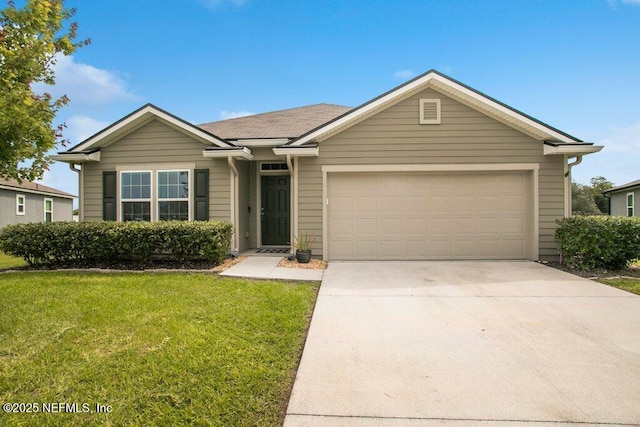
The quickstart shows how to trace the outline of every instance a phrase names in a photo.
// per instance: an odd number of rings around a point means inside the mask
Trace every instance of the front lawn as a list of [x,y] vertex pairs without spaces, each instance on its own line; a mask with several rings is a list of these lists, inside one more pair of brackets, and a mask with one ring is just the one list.
[[[314,285],[221,278],[216,275],[179,273],[101,274],[40,272],[2,274],[0,280],[0,403],[26,403],[20,409],[39,410],[36,414],[0,412],[0,425],[262,425],[281,425],[318,287]],[[111,407],[111,412],[97,413],[98,404]]]
[[11,256],[4,253],[0,251],[0,270],[9,269],[19,267],[23,267],[27,265],[27,263],[23,259]]
[[640,295],[640,278],[604,278],[602,279],[596,279],[600,282],[632,293]]

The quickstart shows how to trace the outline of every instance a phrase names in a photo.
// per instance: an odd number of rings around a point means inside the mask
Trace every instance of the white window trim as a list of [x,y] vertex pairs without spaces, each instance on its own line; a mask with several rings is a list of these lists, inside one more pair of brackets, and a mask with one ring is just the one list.
[[[626,203],[627,207],[626,212],[627,216],[635,216],[635,194],[634,192],[630,192],[626,194]],[[631,204],[629,204],[629,196],[631,196]],[[629,209],[631,209],[631,215],[629,215]]]
[[[188,221],[192,221],[193,216],[192,201],[193,196],[192,171],[191,169],[164,169],[156,171],[156,182],[157,182],[155,194],[156,198],[155,203],[157,206],[157,215],[155,218],[156,221],[160,221],[159,216],[160,215],[159,208],[159,201],[188,201]],[[188,176],[188,196],[186,199],[182,198],[159,198],[159,174],[162,172],[187,172]]]
[[[53,222],[53,199],[51,198],[44,198],[43,205],[44,212],[43,219],[45,223],[46,221],[47,213],[50,213],[51,215],[51,222]],[[47,211],[47,204],[48,200],[51,204],[51,210],[49,211]]]
[[[26,214],[26,198],[24,194],[16,194],[16,215],[21,216],[27,215]],[[20,205],[22,208],[22,212],[20,212]],[[22,199],[22,203],[20,203],[20,199]]]
[[[122,222],[124,221],[124,215],[122,207],[123,202],[150,202],[150,221],[154,221],[154,205],[153,201],[154,175],[153,171],[149,170],[124,170],[119,172],[119,182],[117,186],[117,197],[118,203],[117,208],[119,211],[119,221]],[[128,199],[122,198],[122,175],[126,173],[149,173],[150,177],[150,198],[139,198],[135,199],[127,198]]]

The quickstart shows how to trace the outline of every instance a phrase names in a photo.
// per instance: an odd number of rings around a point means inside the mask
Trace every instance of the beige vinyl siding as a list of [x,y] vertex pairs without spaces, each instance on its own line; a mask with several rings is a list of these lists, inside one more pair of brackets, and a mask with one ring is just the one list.
[[[322,252],[322,165],[439,164],[528,163],[539,163],[539,252],[541,258],[552,258],[558,254],[553,238],[554,222],[563,216],[563,156],[543,156],[543,143],[514,129],[432,89],[428,89],[409,97],[318,144],[321,155],[317,158],[300,158],[299,177],[299,231],[312,232],[317,238],[315,252]],[[441,98],[442,120],[440,125],[419,125],[419,100],[424,98]]]
[[102,171],[114,171],[119,166],[137,164],[157,165],[161,169],[163,164],[192,163],[198,168],[209,168],[209,215],[212,220],[230,220],[230,174],[226,159],[205,159],[202,155],[202,151],[208,147],[204,144],[194,140],[181,132],[157,120],[152,120],[109,146],[101,149],[101,161],[96,163],[87,163],[83,164],[84,172],[84,220],[102,220]]

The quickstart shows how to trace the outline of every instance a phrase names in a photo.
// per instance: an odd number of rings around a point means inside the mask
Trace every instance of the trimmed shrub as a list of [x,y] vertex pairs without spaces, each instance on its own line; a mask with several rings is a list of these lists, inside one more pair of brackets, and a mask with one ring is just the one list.
[[8,254],[23,258],[30,264],[79,265],[87,266],[92,265],[130,264],[147,265],[158,259],[178,262],[193,261],[203,261],[217,264],[221,263],[227,254],[231,243],[233,226],[227,222],[193,222],[169,221],[165,222],[73,222],[38,223],[9,225],[0,230],[0,250]]
[[555,232],[555,238],[563,258],[563,262],[571,267],[583,270],[590,270],[598,268],[614,270],[618,270],[627,266],[628,262],[640,258],[640,217],[594,216],[574,216],[556,221],[558,226]]

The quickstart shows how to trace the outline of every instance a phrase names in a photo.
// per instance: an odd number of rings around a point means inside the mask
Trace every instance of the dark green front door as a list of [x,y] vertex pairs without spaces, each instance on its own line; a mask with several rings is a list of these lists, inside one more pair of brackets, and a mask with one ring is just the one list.
[[285,176],[262,176],[262,204],[261,217],[262,239],[262,245],[288,245],[290,240],[290,186],[289,175]]

